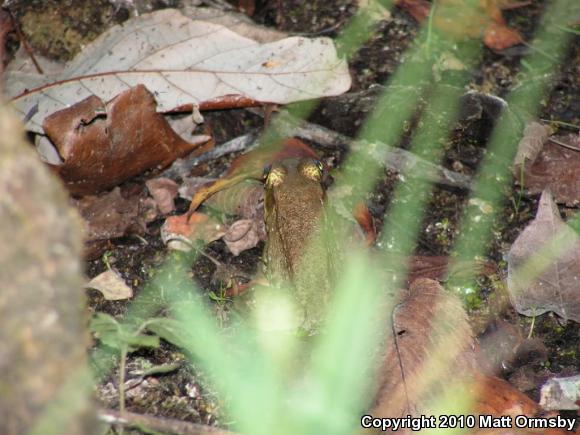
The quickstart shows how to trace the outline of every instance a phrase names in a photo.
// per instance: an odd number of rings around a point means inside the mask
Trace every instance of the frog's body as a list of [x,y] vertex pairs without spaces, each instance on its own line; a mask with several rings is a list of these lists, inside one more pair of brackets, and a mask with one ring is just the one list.
[[274,164],[268,172],[265,184],[265,201],[264,205],[267,239],[264,255],[267,276],[273,284],[282,283],[289,284],[295,291],[296,302],[301,311],[303,328],[308,332],[314,332],[324,316],[332,285],[332,273],[331,254],[327,245],[323,240],[324,206],[325,193],[322,185],[323,169],[319,162],[311,158],[293,159],[283,160]]

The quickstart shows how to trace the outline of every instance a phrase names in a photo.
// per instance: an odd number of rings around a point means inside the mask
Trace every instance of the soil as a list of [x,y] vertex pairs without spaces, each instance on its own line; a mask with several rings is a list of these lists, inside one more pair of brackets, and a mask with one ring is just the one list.
[[[510,334],[521,350],[508,361],[502,361],[496,374],[508,380],[535,400],[539,400],[539,388],[549,376],[578,374],[580,370],[580,326],[572,321],[564,324],[554,315],[546,314],[533,319],[518,315],[508,303],[499,313],[494,310],[499,301],[507,297],[502,281],[506,273],[504,254],[524,227],[535,215],[538,197],[521,196],[519,188],[514,185],[505,195],[505,211],[492,230],[487,257],[495,266],[497,274],[479,278],[477,297],[468,304],[473,328],[483,344],[490,334],[509,325]],[[184,363],[185,357],[174,347],[165,342],[160,349],[138,351],[129,356],[128,366],[129,378],[136,369],[160,364],[179,363],[175,371],[142,379],[127,393],[126,404],[128,410],[214,425],[227,426],[223,402],[194,368]],[[35,53],[67,61],[109,25],[123,21],[133,13],[130,2],[89,2],[68,0],[64,2],[10,2],[12,10]],[[381,21],[372,37],[348,62],[354,82],[350,92],[373,92],[373,85],[385,84],[398,67],[418,31],[418,25],[411,16],[395,7],[390,20]],[[356,11],[356,1],[296,0],[256,0],[253,19],[260,24],[293,34],[336,36]],[[105,256],[87,263],[87,273],[91,278],[113,265],[138,294],[168,254],[160,239],[159,231],[162,220],[150,223],[146,237],[113,240]],[[458,221],[468,199],[466,192],[436,186],[423,221],[417,251],[423,255],[448,255],[458,234]],[[571,44],[549,96],[542,101],[540,118],[576,126],[580,125],[580,74],[580,45],[576,36],[576,43]],[[446,143],[445,166],[472,175],[484,155],[493,119],[461,120]],[[523,48],[499,53],[484,47],[478,67],[474,69],[468,88],[504,97],[517,80]],[[339,98],[323,102],[309,119],[349,136],[355,137],[368,112],[368,106],[346,103]],[[205,114],[218,144],[235,137],[252,127],[261,128],[261,119],[242,110]],[[205,251],[217,260],[251,274],[258,269],[262,245],[234,257],[227,250],[222,241],[208,244]],[[525,40],[531,39],[546,2],[540,1],[503,13],[509,25],[521,32]],[[388,208],[396,175],[386,171],[368,198],[369,207],[380,229],[384,213]],[[192,267],[192,276],[205,292],[219,293],[222,284],[213,280],[216,265],[206,257],[200,257]],[[96,292],[89,292],[90,312],[104,312],[120,318],[127,311],[128,301],[106,301]],[[97,395],[104,407],[118,408],[118,373],[114,372],[102,380]],[[198,175],[218,176],[235,156],[229,156],[200,167]],[[325,160],[339,168],[344,152],[331,151],[313,143]],[[142,2],[149,9],[179,5],[180,1],[172,2]],[[525,340],[533,325],[533,341]],[[178,212],[186,211],[187,203],[182,203]],[[225,308],[216,304],[216,312]]]

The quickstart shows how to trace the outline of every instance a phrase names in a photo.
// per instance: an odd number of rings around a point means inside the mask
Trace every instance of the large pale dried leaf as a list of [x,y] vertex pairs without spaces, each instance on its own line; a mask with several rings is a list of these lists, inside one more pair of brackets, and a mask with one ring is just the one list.
[[[537,194],[549,187],[557,203],[564,203],[569,206],[577,206],[580,202],[580,151],[571,149],[547,140],[538,156],[532,165],[526,165],[524,171],[524,186],[530,194]],[[560,142],[580,150],[580,134],[554,137]],[[516,181],[520,179],[519,174],[516,174]]]
[[160,111],[168,111],[187,104],[199,103],[230,94],[242,95],[259,101],[283,104],[295,101],[342,93],[350,87],[350,78],[346,62],[337,58],[335,47],[330,39],[293,37],[265,44],[243,37],[222,26],[202,21],[193,21],[175,10],[167,9],[144,15],[108,30],[87,47],[65,68],[59,82],[48,84],[39,76],[40,87],[25,91],[25,84],[18,86],[11,78],[13,103],[22,116],[32,115],[27,124],[28,130],[40,132],[43,119],[52,113],[91,96],[107,101],[136,84],[142,84],[155,94]]
[[[508,291],[513,305],[519,313],[529,316],[539,315],[549,311],[553,311],[565,319],[570,319],[580,322],[580,288],[578,284],[580,277],[580,237],[562,221],[557,207],[550,193],[547,189],[542,194],[535,219],[530,223],[518,237],[510,249],[508,256]],[[543,245],[562,231],[566,231],[562,243],[567,243],[567,248],[564,253],[555,260],[551,262],[549,267],[534,281],[529,286],[522,283],[525,277],[517,273],[518,268],[538,252]]]
[[388,342],[384,360],[380,373],[380,389],[377,402],[371,414],[376,417],[398,417],[423,414],[434,404],[430,402],[447,388],[471,376],[476,365],[473,336],[460,300],[446,292],[437,282],[429,279],[418,279],[412,285],[400,304],[395,307],[393,314],[393,334],[397,347],[393,339]]
[[205,21],[224,26],[229,29],[240,35],[251,39],[261,43],[271,42],[283,39],[289,35],[274,29],[258,25],[251,20],[247,15],[230,11],[227,11],[215,8],[189,6],[185,5],[181,10],[184,15],[192,19]]
[[139,85],[122,93],[108,103],[103,103],[97,96],[92,96],[66,109],[54,113],[45,119],[43,126],[47,134],[57,148],[64,163],[56,168],[71,193],[78,195],[93,194],[111,188],[132,177],[150,169],[160,169],[169,165],[177,158],[189,153],[200,144],[208,142],[209,136],[200,136],[197,143],[184,142],[171,128],[163,117],[155,111],[156,104],[153,97],[144,86]]

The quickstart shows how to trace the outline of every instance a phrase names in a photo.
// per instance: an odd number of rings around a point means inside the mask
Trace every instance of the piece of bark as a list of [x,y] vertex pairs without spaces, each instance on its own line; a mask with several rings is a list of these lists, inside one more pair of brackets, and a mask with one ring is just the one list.
[[[86,349],[88,342],[83,311],[84,295],[82,291],[81,242],[80,217],[69,207],[67,196],[58,180],[52,176],[24,140],[23,131],[16,118],[6,107],[0,107],[0,241],[0,280],[2,287],[0,294],[0,392],[0,424],[4,435],[23,434],[35,429],[37,433],[61,433],[69,435],[97,433],[90,405],[91,384],[74,384],[87,370]],[[64,400],[49,420],[42,414],[54,409],[64,392]],[[58,429],[36,426],[42,416],[47,424],[58,424]]]

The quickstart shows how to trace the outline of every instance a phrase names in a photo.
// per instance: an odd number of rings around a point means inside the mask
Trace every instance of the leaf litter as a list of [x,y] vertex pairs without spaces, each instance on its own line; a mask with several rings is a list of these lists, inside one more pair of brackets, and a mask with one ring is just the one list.
[[[106,101],[105,99],[104,101]],[[496,392],[496,394],[497,394],[497,393]]]

